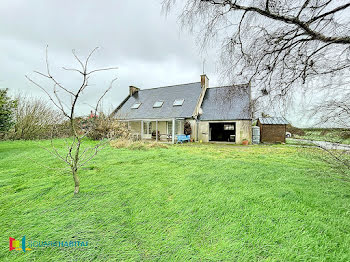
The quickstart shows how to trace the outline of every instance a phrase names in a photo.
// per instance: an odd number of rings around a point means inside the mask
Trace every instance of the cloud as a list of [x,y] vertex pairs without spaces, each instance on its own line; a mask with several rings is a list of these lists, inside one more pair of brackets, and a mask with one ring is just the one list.
[[[22,92],[46,98],[42,91],[32,85],[23,76],[35,70],[45,71],[45,46],[49,45],[50,66],[54,75],[69,88],[76,88],[79,83],[77,77],[70,72],[62,71],[61,66],[78,66],[71,53],[71,49],[76,49],[77,53],[84,57],[96,46],[101,47],[92,60],[91,68],[118,66],[119,70],[115,72],[107,72],[101,73],[92,79],[90,88],[83,97],[84,103],[93,104],[97,95],[102,93],[114,76],[118,77],[115,88],[104,100],[105,107],[116,107],[127,94],[129,85],[135,85],[141,88],[149,88],[167,85],[199,81],[202,68],[203,57],[198,50],[195,38],[189,34],[180,30],[175,13],[165,16],[161,14],[161,1],[124,1],[104,0],[98,1],[92,0],[60,1],[30,0],[2,0],[0,4],[0,47],[2,51],[0,55],[0,88],[9,88],[12,94]],[[218,82],[215,76],[215,57],[206,57],[206,71],[213,85]],[[79,114],[84,114],[89,111],[89,105],[83,104],[78,110]]]

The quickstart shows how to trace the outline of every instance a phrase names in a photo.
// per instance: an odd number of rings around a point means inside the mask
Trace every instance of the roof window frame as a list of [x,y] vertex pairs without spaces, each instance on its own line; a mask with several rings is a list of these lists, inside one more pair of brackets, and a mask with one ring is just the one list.
[[[154,101],[153,108],[161,108],[163,106],[164,102],[164,101],[159,100],[155,102]],[[160,103],[160,105],[157,105],[157,103]]]
[[[173,103],[173,106],[182,106],[184,102],[184,99],[175,99]],[[175,102],[180,102],[180,104],[178,103]]]
[[139,102],[134,103],[131,107],[131,109],[138,109],[141,105],[143,103]]

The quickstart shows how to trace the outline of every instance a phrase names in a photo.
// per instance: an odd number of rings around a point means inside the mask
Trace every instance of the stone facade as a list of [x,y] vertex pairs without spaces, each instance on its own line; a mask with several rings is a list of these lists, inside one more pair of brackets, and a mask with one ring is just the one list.
[[236,144],[242,144],[243,139],[247,139],[251,144],[252,138],[252,121],[250,120],[238,120],[234,121],[199,121],[198,124],[198,141],[206,142],[210,142],[209,125],[211,123],[235,123],[236,125]]

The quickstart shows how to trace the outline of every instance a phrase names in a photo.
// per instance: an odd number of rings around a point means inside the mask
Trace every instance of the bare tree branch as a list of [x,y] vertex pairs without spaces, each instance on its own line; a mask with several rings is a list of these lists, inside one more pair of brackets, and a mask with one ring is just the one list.
[[[169,11],[175,2],[182,4],[182,11],[179,17],[183,26],[192,32],[197,28],[199,41],[198,45],[202,48],[211,46],[221,46],[220,66],[222,77],[220,77],[230,84],[251,83],[255,98],[265,101],[266,107],[270,108],[279,104],[287,105],[292,98],[293,94],[298,94],[315,84],[317,92],[322,93],[329,89],[333,89],[342,92],[341,87],[350,77],[350,18],[349,13],[350,2],[343,0],[297,0],[293,1],[271,0],[186,0],[182,1],[170,0],[163,0],[163,10]],[[337,96],[338,101],[344,100],[341,96]]]
[[99,105],[105,95],[113,88],[113,84],[117,79],[118,78],[114,78],[111,82],[109,86],[101,96],[98,100],[95,108],[95,115],[96,115],[98,108]]
[[87,75],[89,75],[96,72],[105,71],[120,69],[117,67],[108,67],[110,68],[105,68],[93,70],[87,73]]
[[[35,73],[45,78],[49,79],[54,82],[52,94],[39,84],[31,79],[30,77],[26,76],[27,79],[36,86],[43,90],[51,101],[67,119],[69,123],[72,140],[70,144],[65,140],[65,145],[67,152],[64,157],[57,149],[53,142],[53,136],[51,136],[51,150],[44,148],[48,153],[58,158],[68,165],[72,172],[74,182],[75,186],[74,193],[77,194],[80,188],[80,181],[78,175],[78,170],[95,156],[98,152],[104,148],[103,146],[108,142],[105,141],[101,141],[92,148],[86,148],[82,153],[81,151],[85,136],[91,131],[92,126],[86,130],[82,130],[78,125],[75,115],[76,108],[82,93],[89,85],[89,79],[92,74],[96,72],[105,71],[116,69],[116,67],[96,69],[87,73],[88,64],[91,57],[98,48],[97,47],[92,50],[86,58],[85,63],[76,55],[75,50],[72,50],[72,54],[82,67],[82,70],[71,68],[63,68],[64,70],[69,71],[78,72],[82,77],[80,86],[78,90],[72,91],[65,88],[51,75],[48,56],[48,46],[46,49],[46,61],[47,75],[35,70]],[[57,93],[57,88],[60,88],[69,94],[72,101],[70,107],[64,106],[64,103],[62,99]],[[97,101],[95,109],[95,116],[101,101],[106,94],[113,88],[113,84],[117,78],[114,78],[107,89],[102,94]],[[69,108],[69,112],[65,112],[65,107]],[[91,150],[92,154],[86,154]]]

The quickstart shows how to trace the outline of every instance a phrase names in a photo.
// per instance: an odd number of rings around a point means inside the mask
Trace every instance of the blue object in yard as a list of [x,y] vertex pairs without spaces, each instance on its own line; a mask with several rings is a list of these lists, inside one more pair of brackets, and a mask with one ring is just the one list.
[[190,142],[190,135],[186,135],[182,134],[183,135],[177,135],[177,143]]

